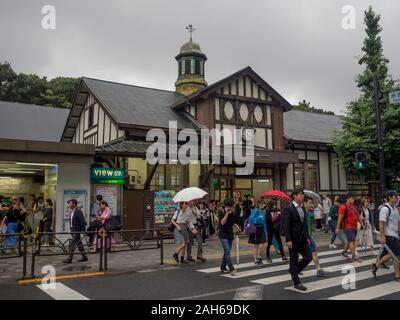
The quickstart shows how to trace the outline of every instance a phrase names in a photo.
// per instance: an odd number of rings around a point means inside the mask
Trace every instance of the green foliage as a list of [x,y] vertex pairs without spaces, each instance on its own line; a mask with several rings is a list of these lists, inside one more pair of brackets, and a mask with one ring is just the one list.
[[334,112],[330,111],[326,111],[322,109],[317,108],[314,106],[310,106],[310,102],[308,102],[305,100],[301,101],[299,101],[298,105],[294,105],[293,108],[293,109],[301,111],[309,112],[318,113],[322,114],[335,115]]
[[70,108],[71,106],[72,97],[80,79],[74,78],[58,77],[48,81],[46,77],[40,77],[34,74],[26,74],[22,73],[16,74],[8,62],[0,63],[0,100],[24,103],[57,107],[64,108]]
[[356,78],[356,83],[361,91],[361,96],[347,105],[346,115],[343,119],[343,131],[336,134],[333,140],[333,146],[345,168],[349,170],[355,170],[355,160],[354,156],[358,149],[362,148],[366,156],[366,168],[365,173],[368,179],[377,179],[379,175],[379,165],[377,141],[376,118],[374,99],[374,77],[378,77],[381,92],[380,103],[382,111],[383,144],[384,148],[386,173],[388,187],[394,187],[394,178],[399,175],[400,169],[400,129],[400,105],[389,105],[389,92],[399,90],[399,84],[388,75],[388,69],[387,65],[389,60],[384,57],[382,41],[378,34],[383,30],[379,25],[380,15],[375,14],[371,6],[365,13],[364,23],[365,23],[367,36],[362,47],[363,55],[359,60],[359,64],[365,66],[365,70]]

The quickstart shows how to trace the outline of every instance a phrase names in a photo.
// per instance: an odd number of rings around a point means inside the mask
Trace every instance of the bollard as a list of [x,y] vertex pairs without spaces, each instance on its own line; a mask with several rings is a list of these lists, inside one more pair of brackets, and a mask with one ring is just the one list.
[[100,241],[100,239],[99,235],[96,235],[96,252],[99,248],[100,252],[99,257],[100,255],[99,271],[103,271],[103,248],[102,241]]
[[160,232],[160,261],[161,259],[160,264],[163,265],[164,252],[163,243],[163,234],[164,233]]
[[23,257],[23,274],[22,279],[24,279],[26,278],[27,268],[27,239],[25,236],[23,240],[24,243],[23,248],[24,248]]
[[104,231],[103,234],[103,239],[102,239],[104,243],[104,270],[108,270],[107,256],[108,250],[108,239],[109,239],[108,235],[109,234]]

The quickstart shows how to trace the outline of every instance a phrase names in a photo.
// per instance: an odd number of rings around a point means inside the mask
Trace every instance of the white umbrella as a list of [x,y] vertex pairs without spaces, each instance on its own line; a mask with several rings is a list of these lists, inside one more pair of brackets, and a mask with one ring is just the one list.
[[303,190],[304,194],[307,195],[312,198],[312,199],[320,204],[321,202],[321,197],[316,193],[312,191],[308,190]]
[[191,187],[180,190],[174,197],[173,200],[174,203],[185,202],[189,202],[194,200],[201,199],[208,194],[208,193],[201,189],[196,187]]

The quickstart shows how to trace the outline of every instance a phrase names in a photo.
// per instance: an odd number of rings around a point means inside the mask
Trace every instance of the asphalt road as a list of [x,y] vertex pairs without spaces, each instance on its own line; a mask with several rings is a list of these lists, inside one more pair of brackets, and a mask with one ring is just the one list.
[[[155,269],[147,269],[131,273],[74,279],[62,280],[56,283],[56,289],[48,289],[36,284],[24,284],[0,285],[0,300],[15,299],[21,300],[28,299],[72,299],[79,300],[86,299],[95,300],[99,299],[142,300],[178,299],[185,300],[274,300],[291,299],[304,300],[327,299],[362,299],[366,300],[375,299],[400,299],[400,283],[393,281],[393,267],[389,270],[379,269],[377,279],[372,278],[372,274],[370,270],[371,262],[375,260],[375,256],[360,254],[363,259],[362,263],[354,264],[341,258],[337,250],[320,252],[320,260],[323,268],[330,271],[330,278],[316,278],[315,273],[315,266],[311,265],[305,270],[302,279],[303,284],[310,289],[304,294],[293,289],[288,270],[288,264],[284,264],[278,259],[274,259],[274,263],[260,267],[253,264],[250,257],[242,260],[236,276],[222,275],[218,272],[219,268],[219,262],[196,263],[185,265],[169,266],[163,270]],[[342,282],[349,279],[355,275],[354,287],[347,289],[343,288]],[[352,268],[349,276],[343,267]]]

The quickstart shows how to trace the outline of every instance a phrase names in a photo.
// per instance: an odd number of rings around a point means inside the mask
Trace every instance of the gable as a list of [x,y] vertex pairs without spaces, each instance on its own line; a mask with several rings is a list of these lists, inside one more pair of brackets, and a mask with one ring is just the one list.
[[280,106],[286,111],[291,109],[290,103],[285,99],[264,80],[249,67],[243,69],[187,97],[187,99],[178,101],[172,108],[178,109],[186,105],[188,101],[193,102],[199,99],[206,98],[212,94],[221,94],[229,96],[246,98],[259,100],[269,104]]

